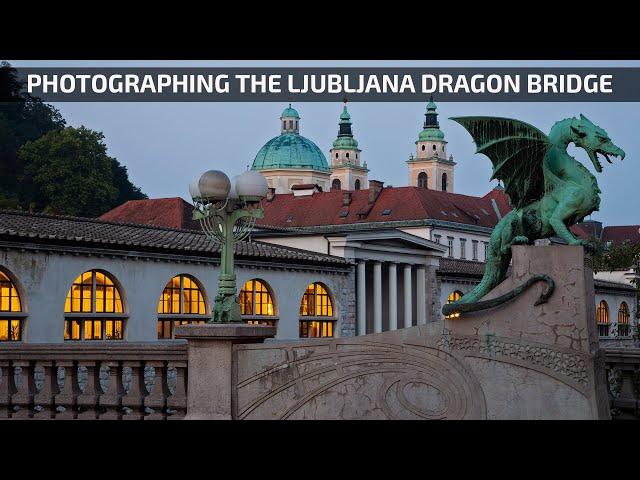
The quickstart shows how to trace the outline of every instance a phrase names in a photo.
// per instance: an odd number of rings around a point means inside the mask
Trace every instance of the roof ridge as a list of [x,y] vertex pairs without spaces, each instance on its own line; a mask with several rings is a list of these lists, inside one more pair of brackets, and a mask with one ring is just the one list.
[[49,214],[37,212],[31,212],[15,210],[0,209],[0,216],[5,214],[28,217],[45,218],[55,220],[64,220],[75,221],[83,223],[91,223],[108,224],[118,226],[122,226],[133,227],[141,229],[145,228],[148,229],[169,231],[198,233],[204,235],[204,232],[192,229],[179,229],[168,227],[126,222],[121,222],[97,218]]

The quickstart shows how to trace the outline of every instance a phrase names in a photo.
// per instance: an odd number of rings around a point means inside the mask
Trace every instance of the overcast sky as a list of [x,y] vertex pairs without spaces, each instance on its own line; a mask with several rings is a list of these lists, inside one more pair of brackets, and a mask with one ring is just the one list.
[[[275,103],[69,103],[55,103],[70,126],[84,126],[104,133],[109,154],[128,167],[131,180],[152,198],[180,196],[188,200],[188,183],[206,169],[221,169],[231,176],[246,170],[265,141],[279,134],[279,116],[285,104]],[[490,181],[491,163],[484,155],[474,155],[475,147],[467,131],[447,117],[466,115],[490,115],[510,117],[526,121],[547,132],[556,121],[582,113],[607,131],[612,140],[628,154],[624,162],[614,159],[614,165],[603,162],[604,172],[596,174],[602,193],[601,210],[591,217],[607,224],[640,224],[640,140],[638,131],[640,124],[640,105],[635,103],[449,103],[438,103],[440,126],[448,142],[448,150],[456,162],[455,193],[484,196],[496,183]],[[415,150],[415,142],[424,120],[426,102],[404,103],[349,103],[354,133],[370,170],[368,179],[377,179],[394,186],[405,186],[408,181],[407,159]],[[640,62],[504,62],[396,62],[319,61],[291,62],[192,62],[178,61],[166,62],[30,61],[8,60],[14,66],[271,66],[275,67],[314,66],[414,66],[419,67],[462,66],[640,66]],[[293,103],[301,116],[300,133],[314,141],[326,155],[337,132],[342,105],[337,103]],[[584,150],[571,147],[568,152],[596,173]]]

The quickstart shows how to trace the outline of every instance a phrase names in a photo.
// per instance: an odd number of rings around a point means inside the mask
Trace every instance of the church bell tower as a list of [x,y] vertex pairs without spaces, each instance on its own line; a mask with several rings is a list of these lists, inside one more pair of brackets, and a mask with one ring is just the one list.
[[424,125],[416,143],[416,156],[411,155],[407,162],[409,170],[409,185],[418,187],[450,192],[454,192],[454,171],[455,163],[452,155],[447,158],[447,143],[444,138],[444,134],[439,127],[437,107],[431,96],[426,111]]

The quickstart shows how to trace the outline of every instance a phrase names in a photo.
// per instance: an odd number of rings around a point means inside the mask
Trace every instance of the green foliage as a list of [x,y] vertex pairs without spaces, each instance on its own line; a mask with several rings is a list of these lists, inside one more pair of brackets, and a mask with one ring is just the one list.
[[102,134],[82,127],[78,129],[68,127],[59,131],[52,131],[37,140],[28,142],[19,149],[19,158],[24,162],[26,175],[30,176],[40,192],[42,203],[38,206],[46,212],[58,214],[98,216],[111,207],[118,197],[118,190],[113,184],[112,159],[107,154]]
[[82,127],[78,129],[66,128],[66,123],[57,109],[23,92],[15,69],[3,61],[0,65],[0,208],[19,208],[56,213],[86,216],[98,216],[106,211],[131,199],[148,198],[129,181],[127,169],[114,158],[108,157],[102,134]]

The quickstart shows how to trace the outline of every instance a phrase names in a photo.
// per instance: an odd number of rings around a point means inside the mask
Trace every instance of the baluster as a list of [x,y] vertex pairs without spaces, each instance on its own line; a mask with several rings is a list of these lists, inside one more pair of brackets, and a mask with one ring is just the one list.
[[118,366],[118,362],[110,361],[112,362],[104,361],[100,363],[98,371],[98,385],[100,392],[98,400],[98,418],[112,420],[119,419],[120,415],[118,411],[119,404],[118,385],[119,381],[118,374],[119,370]]
[[143,412],[142,389],[145,389],[142,375],[141,362],[127,361],[122,361],[121,386],[122,391],[121,402],[121,420],[139,420],[143,418]]
[[164,417],[164,410],[165,404],[163,392],[163,377],[165,376],[164,361],[146,361],[143,371],[143,378],[145,387],[143,403],[144,406],[145,420],[162,420]]
[[63,360],[61,361],[55,361],[54,376],[54,383],[53,385],[55,394],[53,398],[54,404],[53,414],[55,419],[72,419],[75,417],[74,408],[74,397],[73,378],[74,362],[70,360]]
[[96,384],[96,362],[91,360],[87,361],[78,361],[76,368],[76,386],[78,393],[76,400],[77,419],[95,420],[97,418],[96,411],[97,397],[98,399]]
[[167,395],[167,407],[166,412],[169,420],[175,420],[182,419],[186,413],[186,390],[187,380],[186,376],[187,372],[187,362],[169,362],[167,366],[167,372],[165,376],[165,383]]
[[10,365],[9,361],[2,360],[0,363],[0,419],[5,419],[9,418],[9,413],[8,409],[10,402],[9,377]]
[[52,419],[52,414],[53,391],[55,378],[53,366],[53,361],[37,361],[33,371],[33,419]]
[[10,376],[12,384],[11,386],[12,390],[10,402],[10,417],[16,419],[25,419],[29,418],[30,395],[29,390],[30,379],[29,378],[30,369],[28,361],[14,361],[12,364],[11,376]]

